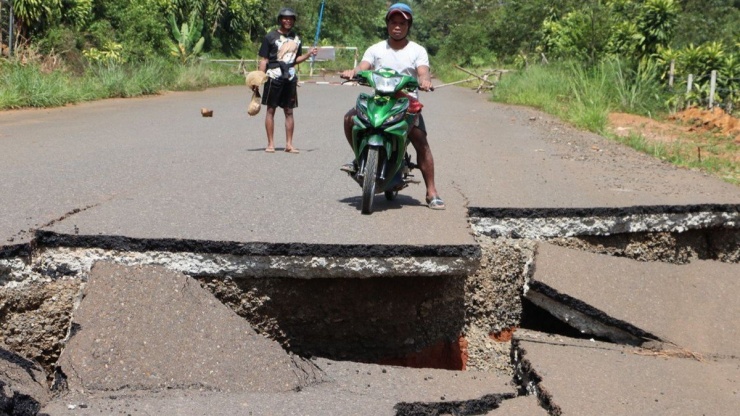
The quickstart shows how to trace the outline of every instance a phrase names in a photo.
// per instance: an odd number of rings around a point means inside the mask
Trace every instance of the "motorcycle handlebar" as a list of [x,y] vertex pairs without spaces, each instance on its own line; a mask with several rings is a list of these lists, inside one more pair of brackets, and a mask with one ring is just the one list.
[[[341,79],[345,79],[346,81],[342,82],[356,82],[361,85],[368,85],[364,78],[359,77],[356,75],[352,77],[347,77],[340,73],[339,76]],[[420,88],[419,89],[419,90],[427,92],[432,92],[435,90],[434,85],[427,90]]]

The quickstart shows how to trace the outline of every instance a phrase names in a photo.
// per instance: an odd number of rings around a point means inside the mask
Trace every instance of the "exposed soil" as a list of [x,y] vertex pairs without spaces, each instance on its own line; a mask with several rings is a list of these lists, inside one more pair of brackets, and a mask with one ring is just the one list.
[[671,143],[681,139],[689,139],[693,141],[706,141],[703,136],[707,135],[725,137],[733,140],[736,144],[740,144],[740,120],[726,113],[720,108],[715,108],[711,110],[707,110],[696,108],[690,108],[672,115],[665,120],[658,120],[636,115],[623,113],[613,113],[609,115],[609,128],[617,135],[623,137],[627,136],[631,133],[640,134],[646,139],[667,143]]

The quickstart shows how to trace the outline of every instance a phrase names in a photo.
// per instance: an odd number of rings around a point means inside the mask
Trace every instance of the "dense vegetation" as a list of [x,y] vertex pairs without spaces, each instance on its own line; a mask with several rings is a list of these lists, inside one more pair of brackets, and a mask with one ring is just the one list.
[[[602,132],[608,112],[616,110],[653,115],[682,108],[688,102],[705,103],[708,97],[710,72],[718,71],[716,103],[733,112],[740,108],[740,0],[407,0],[415,12],[411,37],[428,48],[436,75],[446,81],[467,76],[453,66],[475,69],[505,67],[518,70],[496,89],[496,99],[533,105],[556,113],[581,126]],[[278,9],[289,6],[298,12],[297,28],[306,44],[313,44],[322,0],[0,0],[0,109],[30,106],[48,106],[113,96],[130,96],[174,89],[188,89],[244,82],[234,68],[204,63],[203,58],[255,59],[262,35],[275,26]],[[385,36],[383,17],[389,0],[326,0],[318,43],[363,48]],[[9,56],[9,10],[13,5],[13,56]],[[668,89],[669,68],[674,65],[675,84]],[[687,95],[687,74],[694,74],[694,83]],[[347,68],[352,59],[344,59],[334,65]]]

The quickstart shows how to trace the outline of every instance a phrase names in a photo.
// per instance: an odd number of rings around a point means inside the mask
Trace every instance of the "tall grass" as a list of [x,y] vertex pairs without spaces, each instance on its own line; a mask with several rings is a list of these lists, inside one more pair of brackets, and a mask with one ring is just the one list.
[[108,64],[92,64],[83,75],[77,75],[62,69],[45,70],[40,63],[30,63],[22,64],[17,61],[0,60],[0,109],[12,109],[26,107],[51,107],[91,100],[119,97],[130,97],[160,93],[169,90],[194,90],[223,85],[238,85],[244,82],[243,75],[230,68],[198,64],[182,66],[163,59],[154,59],[134,65]]
[[22,65],[16,62],[5,62],[0,64],[0,108],[17,108],[29,106],[36,107],[44,107],[57,106],[72,102],[80,101],[74,85],[64,73],[55,71],[47,74],[42,73],[39,67],[35,65]]
[[536,66],[504,76],[494,91],[493,99],[497,101],[532,106],[565,119],[578,127],[601,133],[605,130],[609,112],[620,111],[647,115],[665,111],[663,92],[657,77],[657,69],[649,64],[639,64],[635,70],[616,59],[607,59],[592,67],[587,67],[575,62],[558,63],[546,66]]
[[571,62],[560,63],[544,66],[536,66],[504,76],[494,90],[493,100],[508,103],[532,106],[559,117],[579,127],[608,136],[628,146],[679,166],[701,170],[717,176],[731,183],[740,183],[740,168],[737,163],[738,145],[729,138],[718,139],[699,137],[684,139],[668,144],[648,140],[638,134],[623,138],[618,137],[607,131],[608,116],[610,112],[623,112],[658,118],[668,112],[668,94],[661,85],[657,66],[646,61],[632,67],[616,59],[608,59],[592,67],[587,67]]

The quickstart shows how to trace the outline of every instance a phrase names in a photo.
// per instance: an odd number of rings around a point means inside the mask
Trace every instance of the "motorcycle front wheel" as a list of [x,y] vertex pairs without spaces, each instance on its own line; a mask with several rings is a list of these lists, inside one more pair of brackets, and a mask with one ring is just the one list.
[[377,167],[378,167],[378,157],[379,149],[376,147],[369,147],[365,164],[365,169],[363,181],[362,210],[362,214],[371,214],[375,191]]

